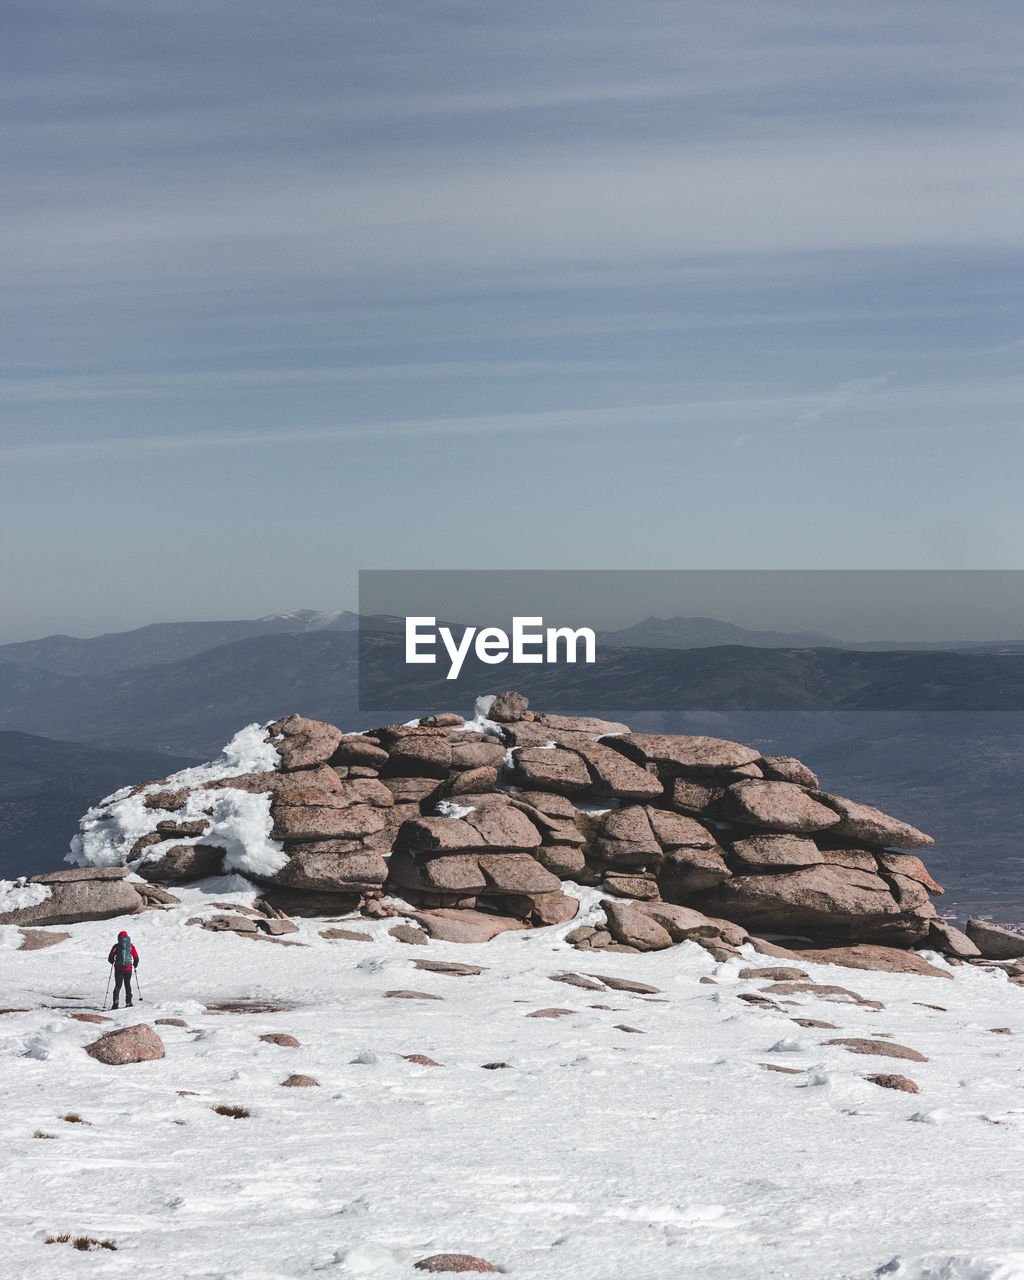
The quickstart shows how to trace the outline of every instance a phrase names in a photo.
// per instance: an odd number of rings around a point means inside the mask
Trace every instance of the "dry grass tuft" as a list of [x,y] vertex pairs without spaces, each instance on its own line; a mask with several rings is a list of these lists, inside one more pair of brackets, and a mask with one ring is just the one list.
[[246,1118],[250,1116],[250,1112],[246,1108],[239,1106],[231,1106],[223,1104],[219,1104],[212,1107],[215,1113],[235,1118]]
[[33,1138],[42,1139],[54,1139],[55,1135],[36,1130],[33,1134]]
[[76,1113],[69,1113],[59,1118],[61,1118],[64,1122],[89,1125],[91,1122],[86,1121]]
[[45,1243],[49,1244],[56,1243],[70,1243],[76,1249],[80,1251],[90,1251],[94,1249],[104,1249],[112,1251],[117,1251],[117,1246],[112,1240],[100,1240],[96,1238],[82,1235],[74,1237],[68,1232],[63,1232],[57,1235],[48,1235],[45,1239]]

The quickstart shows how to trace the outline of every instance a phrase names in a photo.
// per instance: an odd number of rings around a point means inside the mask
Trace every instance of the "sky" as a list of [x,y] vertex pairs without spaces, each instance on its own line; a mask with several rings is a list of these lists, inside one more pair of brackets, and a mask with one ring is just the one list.
[[355,608],[358,569],[1020,569],[1023,527],[1019,252],[1024,235],[1022,26],[1018,4],[872,0],[840,7],[809,0],[482,5],[443,0],[146,0],[8,0],[3,19],[5,154],[1,641],[60,632],[87,635],[167,620],[249,617],[298,608]]

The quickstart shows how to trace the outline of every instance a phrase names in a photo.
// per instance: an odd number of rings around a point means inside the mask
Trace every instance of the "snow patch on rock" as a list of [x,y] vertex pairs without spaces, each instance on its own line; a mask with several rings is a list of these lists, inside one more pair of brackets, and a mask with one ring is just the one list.
[[22,877],[14,881],[0,880],[0,914],[38,905],[51,897],[51,889],[46,884],[27,883],[26,878]]

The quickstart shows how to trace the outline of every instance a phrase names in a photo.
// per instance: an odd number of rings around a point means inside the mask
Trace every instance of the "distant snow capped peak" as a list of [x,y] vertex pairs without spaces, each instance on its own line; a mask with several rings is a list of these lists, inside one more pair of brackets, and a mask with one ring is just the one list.
[[306,609],[292,611],[262,616],[258,621],[266,623],[282,622],[299,624],[294,629],[306,631],[331,630],[355,630],[358,626],[359,618],[357,614],[346,610],[326,611],[318,611]]

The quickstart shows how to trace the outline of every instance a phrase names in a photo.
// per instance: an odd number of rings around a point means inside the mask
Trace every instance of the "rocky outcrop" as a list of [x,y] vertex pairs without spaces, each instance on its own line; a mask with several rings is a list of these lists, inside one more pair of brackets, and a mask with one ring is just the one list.
[[57,925],[107,919],[136,913],[142,909],[144,900],[131,883],[125,881],[129,869],[121,867],[67,869],[28,878],[24,886],[39,886],[37,891],[28,895],[38,899],[30,904],[0,913],[0,925]]
[[1016,933],[987,921],[976,919],[969,919],[966,926],[966,935],[976,947],[980,955],[986,959],[995,960],[1011,960],[1024,957],[1024,935]]
[[[724,959],[754,933],[799,936],[823,949],[929,946],[966,959],[1017,944],[1016,935],[987,942],[960,934],[938,918],[930,898],[942,891],[918,857],[903,851],[932,843],[919,829],[867,805],[822,790],[816,774],[799,760],[705,735],[641,734],[610,720],[533,712],[521,694],[506,692],[492,701],[489,716],[469,723],[449,711],[348,735],[331,725],[294,715],[267,725],[254,772],[220,770],[203,784],[182,775],[132,789],[132,838],[119,855],[158,881],[179,881],[239,866],[236,831],[219,816],[216,797],[256,798],[266,823],[265,848],[243,871],[264,886],[266,903],[290,915],[403,914],[417,920],[416,935],[473,942],[503,930],[571,921],[579,908],[573,884],[598,887],[604,894],[605,920],[569,934],[584,949],[650,950],[695,940]],[[792,953],[755,938],[766,954]]]

